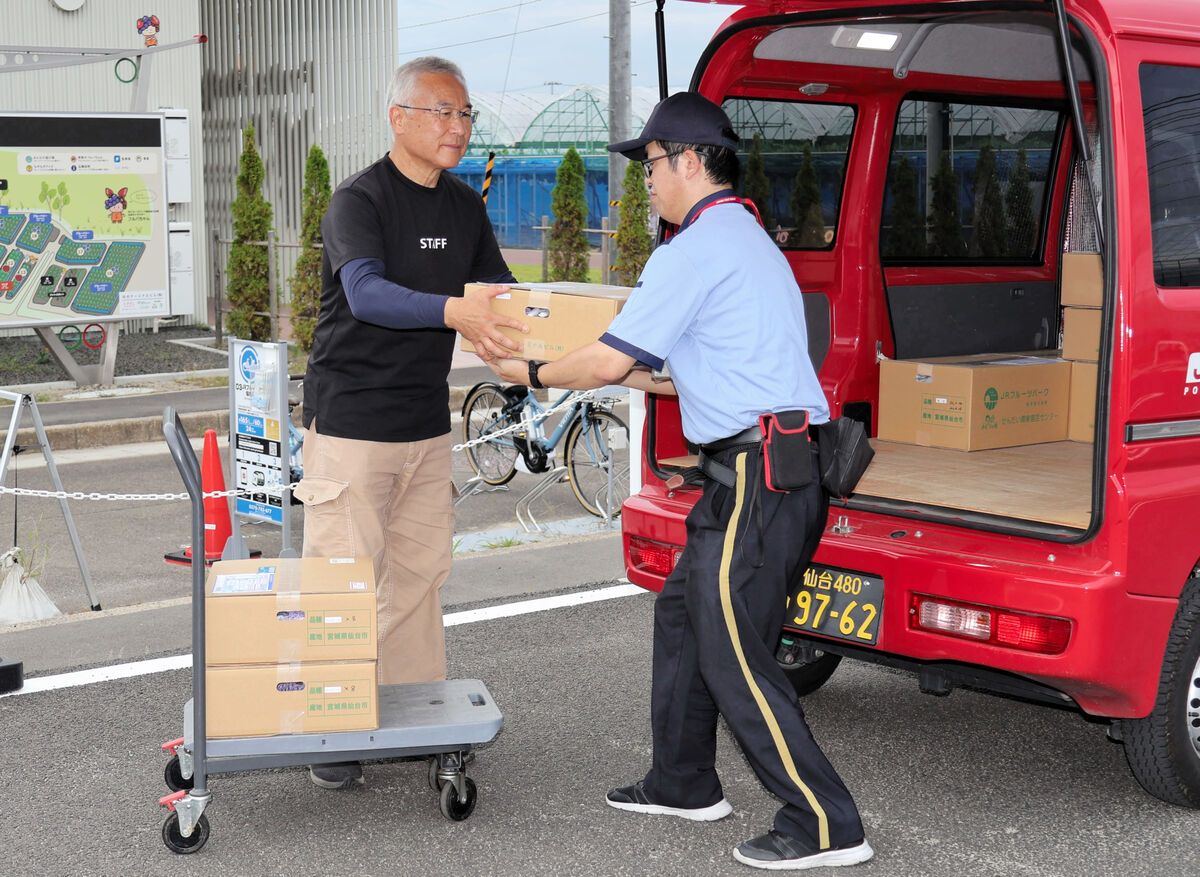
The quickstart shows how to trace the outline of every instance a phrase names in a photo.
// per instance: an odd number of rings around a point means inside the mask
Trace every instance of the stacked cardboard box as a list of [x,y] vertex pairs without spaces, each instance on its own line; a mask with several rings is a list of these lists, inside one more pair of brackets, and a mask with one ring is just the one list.
[[372,562],[361,558],[256,559],[214,562],[205,586],[206,633],[205,652],[207,737],[226,737],[375,729],[378,725],[376,598]]
[[[511,329],[501,329],[505,334],[523,344],[519,357],[532,360],[553,361],[578,348],[598,340],[621,309],[632,288],[572,282],[514,284],[509,292],[492,300],[492,307],[495,312],[518,320],[529,326],[528,335]],[[474,351],[473,344],[463,339],[460,349]],[[465,294],[479,288],[482,284],[467,284]]]
[[1028,354],[947,357],[924,360],[887,360],[881,363],[878,437],[884,440],[971,451],[1062,440],[1066,438],[1071,364],[1063,360]]
[[1068,439],[1089,442],[1094,438],[1094,425],[1103,297],[1103,275],[1100,255],[1096,253],[1067,253],[1063,255],[1061,297],[1063,307],[1063,358],[1072,362]]

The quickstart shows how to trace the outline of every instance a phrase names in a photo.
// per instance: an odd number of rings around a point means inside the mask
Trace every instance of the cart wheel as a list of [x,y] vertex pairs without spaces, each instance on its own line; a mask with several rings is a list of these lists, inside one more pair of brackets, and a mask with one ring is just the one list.
[[464,785],[465,795],[460,800],[455,784],[448,781],[441,790],[440,807],[442,814],[448,819],[455,821],[464,821],[471,815],[475,807],[477,798],[477,791],[474,782],[469,778],[464,777]]
[[163,824],[162,833],[163,840],[168,849],[177,854],[189,854],[197,851],[207,842],[210,832],[209,823],[204,815],[200,816],[192,833],[189,837],[183,837],[180,831],[178,813],[172,812]]
[[179,756],[175,755],[169,760],[164,769],[164,777],[167,787],[173,791],[190,790],[194,787],[194,778],[186,778],[182,775]]
[[446,782],[438,777],[438,760],[436,756],[429,757],[428,776],[428,782],[431,789],[435,792],[440,792]]

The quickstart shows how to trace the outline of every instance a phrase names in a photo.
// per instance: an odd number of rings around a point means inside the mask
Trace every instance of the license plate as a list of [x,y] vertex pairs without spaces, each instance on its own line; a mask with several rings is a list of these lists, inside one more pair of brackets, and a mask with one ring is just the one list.
[[808,567],[801,583],[789,597],[785,626],[799,632],[809,632],[862,645],[876,646],[882,610],[884,587],[882,578],[857,572],[815,564]]

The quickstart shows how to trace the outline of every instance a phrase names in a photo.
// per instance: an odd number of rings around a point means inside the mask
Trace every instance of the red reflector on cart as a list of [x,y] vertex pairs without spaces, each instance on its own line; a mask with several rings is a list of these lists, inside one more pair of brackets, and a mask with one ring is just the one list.
[[910,625],[917,629],[985,642],[1003,647],[1048,654],[1058,654],[1065,650],[1071,636],[1071,623],[1069,619],[1015,612],[991,606],[960,603],[914,594],[911,599]]
[[682,550],[678,547],[656,542],[639,537],[631,537],[629,545],[629,555],[632,566],[641,571],[664,577],[670,574],[678,560]]

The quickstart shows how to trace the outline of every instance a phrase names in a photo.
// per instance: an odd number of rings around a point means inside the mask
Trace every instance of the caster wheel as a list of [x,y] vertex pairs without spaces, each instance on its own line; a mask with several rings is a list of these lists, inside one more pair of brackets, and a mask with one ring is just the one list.
[[173,791],[190,790],[194,787],[194,782],[193,778],[184,778],[181,772],[180,760],[177,755],[171,758],[164,768],[164,779],[167,787]]
[[440,792],[445,784],[445,781],[439,778],[438,773],[438,761],[436,756],[429,758],[428,773],[428,782],[431,789],[435,792]]
[[469,778],[464,778],[464,797],[460,799],[454,782],[446,782],[441,791],[440,806],[442,814],[448,819],[455,821],[464,821],[473,813],[477,799],[477,791],[474,782]]
[[168,849],[177,854],[190,854],[199,850],[207,842],[210,832],[209,823],[204,815],[200,816],[192,833],[189,837],[183,837],[180,831],[178,814],[172,812],[163,824],[162,833],[163,840]]

